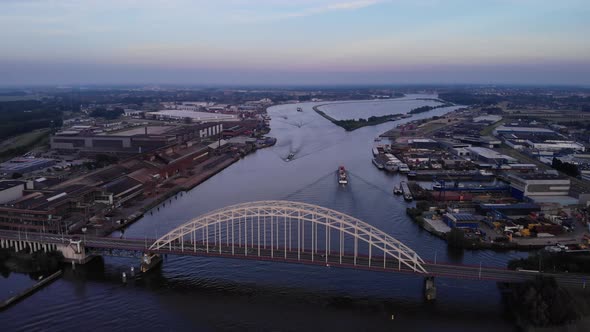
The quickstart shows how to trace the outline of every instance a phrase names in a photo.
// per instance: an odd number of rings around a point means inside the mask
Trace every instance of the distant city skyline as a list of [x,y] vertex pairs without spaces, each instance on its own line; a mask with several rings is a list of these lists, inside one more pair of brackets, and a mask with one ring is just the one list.
[[581,0],[548,1],[516,0],[469,1],[465,0],[302,0],[298,1],[260,0],[222,0],[210,1],[168,0],[90,0],[86,1],[0,0],[0,85],[81,84],[230,84],[248,85],[399,84],[549,84],[590,85],[590,43],[586,40],[590,33],[590,2]]

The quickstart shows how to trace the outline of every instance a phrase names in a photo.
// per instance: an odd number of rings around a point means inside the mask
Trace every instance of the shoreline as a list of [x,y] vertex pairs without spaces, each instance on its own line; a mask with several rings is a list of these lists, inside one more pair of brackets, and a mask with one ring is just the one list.
[[[513,250],[526,252],[546,248],[545,244],[540,245],[528,244],[521,244],[514,242],[510,242],[506,243],[502,242],[496,242],[492,243],[488,242],[482,242],[470,241],[465,243],[470,245],[464,245],[459,249],[470,250],[487,250],[500,251]],[[406,211],[407,216],[422,229],[435,236],[445,241],[449,248],[448,233],[437,231],[424,219],[422,215],[414,215],[408,212],[409,208]]]

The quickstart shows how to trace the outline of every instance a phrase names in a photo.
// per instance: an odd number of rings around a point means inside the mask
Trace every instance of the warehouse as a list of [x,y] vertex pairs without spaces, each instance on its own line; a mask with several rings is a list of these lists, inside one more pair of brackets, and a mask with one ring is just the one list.
[[56,163],[56,161],[52,159],[42,158],[27,158],[17,157],[5,162],[0,165],[0,172],[1,174],[9,176],[16,173],[23,174],[50,167]]

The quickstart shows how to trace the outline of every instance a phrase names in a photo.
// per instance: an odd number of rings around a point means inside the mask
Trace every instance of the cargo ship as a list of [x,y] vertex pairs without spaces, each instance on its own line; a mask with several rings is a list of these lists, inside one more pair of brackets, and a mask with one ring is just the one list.
[[413,200],[413,196],[409,187],[407,183],[408,182],[402,181],[400,184],[404,199],[409,202]]
[[337,175],[338,177],[338,183],[341,184],[348,184],[347,173],[345,169],[344,166],[340,166],[338,169]]

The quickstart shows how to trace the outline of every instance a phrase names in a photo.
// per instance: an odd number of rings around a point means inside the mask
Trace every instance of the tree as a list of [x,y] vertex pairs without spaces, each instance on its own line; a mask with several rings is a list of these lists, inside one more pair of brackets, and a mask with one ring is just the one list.
[[557,170],[566,174],[573,177],[577,177],[580,173],[578,167],[574,164],[566,162],[562,162],[562,161],[554,157],[552,161],[552,167]]
[[454,228],[448,233],[447,238],[448,246],[458,248],[463,248],[464,246],[465,240],[465,236],[463,231],[457,228]]

